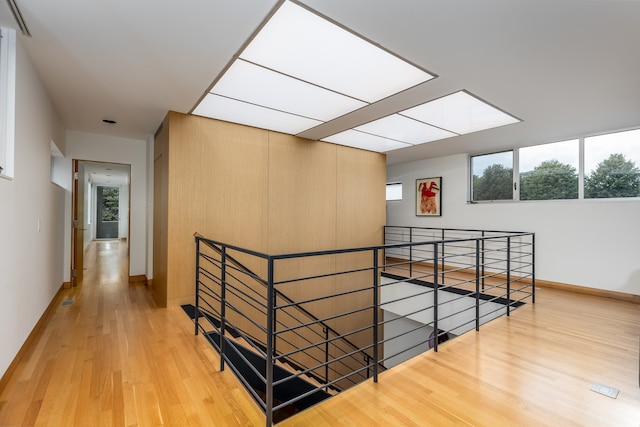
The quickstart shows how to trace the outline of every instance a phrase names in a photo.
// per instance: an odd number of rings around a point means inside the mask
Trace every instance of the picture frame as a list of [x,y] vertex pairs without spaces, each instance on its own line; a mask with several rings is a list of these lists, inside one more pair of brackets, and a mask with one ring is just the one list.
[[416,216],[442,216],[442,207],[441,203],[442,189],[442,177],[433,177],[429,178],[416,179],[416,190],[415,194],[416,200]]

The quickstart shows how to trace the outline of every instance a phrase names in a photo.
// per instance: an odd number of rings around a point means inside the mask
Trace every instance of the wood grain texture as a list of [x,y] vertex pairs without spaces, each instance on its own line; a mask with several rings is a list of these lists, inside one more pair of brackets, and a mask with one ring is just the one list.
[[[366,382],[282,422],[278,426],[453,426],[637,426],[640,422],[640,391],[638,377],[639,306],[629,302],[544,288],[538,290],[536,306],[529,304],[514,311],[510,318],[499,318],[482,327],[479,333],[471,332],[440,345],[439,353],[427,352],[381,374],[378,383]],[[0,426],[264,426],[264,416],[230,371],[218,372],[219,357],[202,336],[193,336],[193,324],[179,307],[156,308],[146,287],[129,285],[126,268],[117,261],[127,255],[124,241],[92,243],[88,251],[86,278],[80,287],[61,291],[48,319],[25,346],[12,373],[0,382]],[[598,382],[620,389],[617,400],[590,391],[591,383]],[[62,301],[71,299],[74,304],[61,306]]]
[[[0,426],[259,426],[264,425],[264,416],[230,371],[218,372],[218,356],[202,336],[193,336],[193,324],[179,307],[156,308],[152,301],[150,290],[139,284],[129,284],[126,268],[126,241],[94,241],[87,251],[85,276],[81,287],[61,291],[49,319],[25,347],[20,360],[0,391]],[[63,300],[73,300],[73,304],[61,305]]]
[[[369,381],[283,422],[280,426],[326,426],[339,425],[362,426],[440,426],[445,425],[492,426],[637,426],[640,422],[640,389],[638,385],[639,306],[633,303],[545,288],[537,291],[537,305],[528,304],[514,311],[510,317],[499,318],[482,327],[479,333],[470,332],[441,345],[438,353],[427,352],[381,374],[378,383]],[[595,381],[620,389],[618,399],[612,399],[589,390]]]
[[[273,254],[382,244],[382,230],[385,220],[384,200],[386,167],[384,155],[330,144],[236,124],[170,112],[156,138],[155,155],[157,170],[155,213],[159,220],[154,223],[154,258],[154,286],[157,305],[170,306],[194,302],[195,258],[194,232],[225,242],[258,251]],[[336,259],[327,257],[310,265],[308,261],[282,263],[278,270],[284,275],[317,274],[335,271]],[[306,287],[305,296],[309,298],[334,292],[334,278]],[[312,310],[319,318],[335,313],[335,306],[319,302]],[[240,261],[258,274],[266,274],[265,265],[239,256]],[[296,290],[282,289],[293,298],[297,298]],[[353,311],[359,303],[353,299],[349,305]],[[359,285],[352,280],[352,287]]]

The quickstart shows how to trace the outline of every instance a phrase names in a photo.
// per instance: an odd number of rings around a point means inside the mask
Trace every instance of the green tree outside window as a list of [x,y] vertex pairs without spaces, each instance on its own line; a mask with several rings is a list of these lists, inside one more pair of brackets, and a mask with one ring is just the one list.
[[635,162],[626,159],[624,155],[619,153],[614,153],[598,164],[596,168],[590,175],[585,177],[584,190],[585,194],[585,198],[609,198],[640,197],[640,169],[636,167]]
[[103,206],[102,213],[102,221],[118,221],[119,215],[119,188],[115,187],[103,187],[102,193],[103,197],[102,202]]
[[578,199],[578,174],[575,168],[568,164],[562,163],[557,160],[548,160],[542,162],[531,171],[520,174],[520,200],[527,200]]
[[473,175],[473,200],[477,201],[484,200],[509,200],[513,198],[512,181],[513,183],[513,169],[504,166],[500,164],[494,164],[487,167],[481,176]]

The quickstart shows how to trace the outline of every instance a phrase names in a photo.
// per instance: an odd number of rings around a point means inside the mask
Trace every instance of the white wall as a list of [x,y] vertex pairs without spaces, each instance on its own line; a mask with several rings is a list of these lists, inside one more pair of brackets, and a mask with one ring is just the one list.
[[[129,185],[119,185],[119,215],[118,238],[128,238],[128,223],[129,219],[128,215],[129,207]],[[146,202],[145,204],[145,218],[146,216]],[[145,238],[146,236],[146,224],[145,226]]]
[[147,203],[146,207],[147,223],[146,221],[147,229],[147,264],[146,268],[147,276],[149,280],[153,279],[153,222],[154,190],[154,140],[154,136],[150,135],[147,142],[147,190]]
[[15,178],[12,182],[0,178],[0,375],[4,374],[26,339],[63,283],[63,252],[61,243],[64,237],[65,189],[63,179],[59,185],[51,183],[51,140],[63,153],[65,149],[64,128],[51,102],[18,38],[17,55],[15,151]]
[[[461,228],[476,228],[532,232],[536,233],[536,277],[543,280],[640,295],[640,200],[586,200],[558,201],[508,202],[468,204],[467,155],[457,155],[394,165],[387,167],[387,182],[403,182],[403,201],[387,202],[387,224],[392,225]],[[442,217],[416,217],[415,212],[415,179],[442,176]]]
[[[147,234],[147,149],[148,140],[143,140],[122,138],[83,132],[67,131],[67,143],[65,156],[69,173],[71,174],[71,159],[127,164],[131,164],[130,197],[130,275],[134,276],[147,274],[147,249],[148,245]],[[69,208],[66,214],[67,221],[65,231],[70,236],[71,213]],[[69,261],[69,242],[67,242],[64,252],[67,265]],[[71,195],[68,194],[67,204],[71,205]],[[66,276],[68,281],[69,272],[65,272]]]

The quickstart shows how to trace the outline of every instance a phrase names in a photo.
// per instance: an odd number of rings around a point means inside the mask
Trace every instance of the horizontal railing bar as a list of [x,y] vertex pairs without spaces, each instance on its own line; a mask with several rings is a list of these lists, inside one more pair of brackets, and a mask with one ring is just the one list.
[[[355,371],[351,374],[345,375],[341,377],[326,383],[321,387],[317,388],[316,390],[312,390],[308,392],[284,402],[278,405],[273,407],[273,411],[281,409],[318,391],[326,387],[330,387],[339,382],[345,380],[349,377],[360,371],[367,369],[371,366],[367,365]],[[356,383],[352,381],[355,385]]]
[[394,226],[387,225],[383,226],[385,230],[389,228],[402,229],[425,230],[442,232],[442,231],[470,233],[496,233],[513,235],[514,234],[518,235],[523,234],[531,234],[533,233],[528,233],[513,231],[488,230],[476,229],[447,228],[435,227],[428,227],[420,226],[422,227],[410,226]]
[[359,247],[320,251],[314,251],[274,255],[268,256],[274,260],[303,258],[339,254],[345,253],[364,252],[370,252],[377,249],[382,250],[397,248],[405,248],[432,245],[445,243],[482,240],[489,241],[499,239],[504,239],[508,237],[532,235],[529,233],[520,233],[507,236],[491,236],[474,238],[435,240],[437,241],[405,243],[401,244],[385,245]]
[[[326,362],[322,362],[314,358],[314,360],[320,363],[316,366],[299,371],[281,379],[273,382],[273,385],[276,386],[283,384],[295,378],[299,378],[304,375],[308,375],[313,372],[321,369],[327,366],[331,372],[336,374],[340,374],[336,369],[331,368],[331,364],[335,363],[337,361],[333,360]],[[342,365],[350,368],[348,365]],[[355,384],[357,382],[351,381]],[[323,381],[323,388],[325,383]]]
[[275,332],[276,335],[286,332],[292,331],[304,327],[308,325],[318,324],[319,322],[323,322],[340,318],[349,315],[369,310],[374,306],[365,306],[367,307],[357,309],[349,312],[345,312],[340,314],[320,319],[314,322],[302,325],[299,325],[282,330]]
[[[259,293],[253,292],[247,292],[251,288],[246,284],[242,283],[238,284],[237,282],[225,281],[224,287],[227,291],[231,291],[232,295],[237,298],[242,298],[242,295],[253,303],[265,310],[267,309],[267,300],[266,296]],[[229,297],[224,298],[229,300]]]
[[369,287],[361,288],[353,290],[330,295],[330,296],[319,297],[306,300],[302,300],[296,303],[289,303],[287,304],[274,306],[274,308],[279,310],[289,308],[295,306],[307,304],[324,300],[331,298],[339,297],[358,293],[366,291],[370,291],[373,289],[373,285]]
[[374,267],[369,267],[365,268],[351,270],[336,272],[304,277],[293,279],[284,280],[278,281],[274,281],[274,286],[293,283],[302,281],[318,279],[322,278],[340,276],[342,275],[356,273],[366,271],[372,271]]
[[[358,351],[354,351],[333,359],[329,360],[331,361],[321,363],[313,367],[308,368],[304,371],[300,371],[304,373],[317,370],[323,368],[324,366],[328,366],[332,364],[352,356],[358,353]],[[277,381],[274,381],[273,384],[275,386],[279,385],[292,379],[292,377],[290,376]],[[299,376],[298,374],[293,376]]]
[[[314,345],[294,350],[288,353],[282,353],[276,357],[276,359],[289,357],[291,355],[296,353],[300,350],[305,350],[310,348],[314,348],[318,346],[323,345],[327,343],[332,344],[341,351],[345,351],[332,342],[342,338],[342,337],[354,335],[368,330],[373,328],[373,324],[368,326],[364,327],[354,330],[348,332],[342,335],[339,335],[330,339],[316,342]],[[361,350],[363,349],[358,347],[357,350]]]
[[[431,327],[433,330],[433,322],[431,322],[427,324],[421,324],[421,325],[409,330],[403,332],[390,338],[386,338],[382,340],[378,341],[383,344],[391,341],[422,329],[426,327]],[[398,318],[387,321],[381,322],[378,324],[381,325],[387,324],[394,320],[397,320],[404,319],[404,317],[398,317]],[[424,342],[428,342],[428,339],[425,341]]]
[[[398,352],[380,359],[380,362],[383,363],[388,360],[394,357],[396,357],[413,349],[420,346],[425,344],[425,343],[429,344],[429,339],[427,339],[427,340],[419,342]],[[432,350],[432,346],[431,348],[430,346],[428,350]]]
[[[259,258],[268,259],[269,255],[263,253],[240,247],[232,245],[206,238],[200,235],[195,235],[196,240],[200,241],[208,245],[208,246],[212,244],[227,248],[241,253],[244,253],[255,256]],[[217,249],[211,248],[215,250]]]
[[[227,307],[231,308],[233,311],[250,322],[260,330],[265,333],[267,332],[266,328],[255,321],[250,317],[245,314],[240,310],[236,308],[233,304],[227,302]],[[225,316],[225,320],[228,319],[228,316]]]

